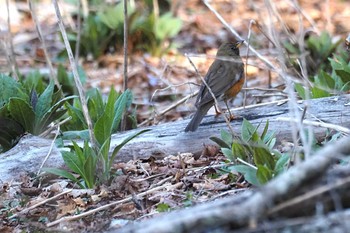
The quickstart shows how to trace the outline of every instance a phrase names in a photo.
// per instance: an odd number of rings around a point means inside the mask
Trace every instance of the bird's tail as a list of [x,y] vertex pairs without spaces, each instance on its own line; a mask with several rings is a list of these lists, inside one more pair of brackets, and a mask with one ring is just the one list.
[[199,109],[198,109],[189,123],[185,129],[185,132],[191,131],[193,131],[191,132],[196,131],[202,120],[206,114],[207,111],[203,111]]

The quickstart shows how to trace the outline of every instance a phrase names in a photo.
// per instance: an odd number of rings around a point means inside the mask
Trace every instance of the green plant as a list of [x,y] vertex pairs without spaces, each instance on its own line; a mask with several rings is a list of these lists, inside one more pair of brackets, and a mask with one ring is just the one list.
[[284,171],[285,166],[289,159],[289,155],[284,155],[273,149],[276,139],[273,132],[267,130],[269,123],[267,122],[261,134],[258,133],[259,124],[256,128],[251,123],[244,119],[241,130],[242,134],[240,138],[235,138],[229,133],[223,130],[221,132],[221,138],[211,137],[210,139],[217,143],[221,148],[222,152],[230,162],[239,161],[241,164],[226,167],[228,171],[233,171],[242,173],[247,181],[254,185],[262,185],[280,173]]
[[22,126],[18,123],[12,119],[0,117],[0,153],[2,153],[10,149],[17,144],[20,138],[25,132]]
[[[111,168],[115,158],[121,148],[132,139],[149,130],[143,130],[128,137],[115,147],[110,155],[109,153],[111,145],[111,135],[117,130],[123,115],[130,103],[132,98],[132,93],[128,90],[121,94],[118,94],[113,88],[109,94],[107,102],[103,103],[102,97],[98,91],[94,91],[95,96],[91,103],[89,111],[93,113],[97,120],[94,124],[94,133],[97,144],[93,149],[88,143],[88,135],[81,136],[87,138],[82,149],[73,140],[73,148],[68,152],[62,152],[64,160],[67,165],[73,172],[71,173],[61,169],[45,168],[45,171],[67,178],[78,183],[82,187],[91,188],[95,186],[98,182],[103,183],[109,183],[111,176]],[[84,122],[82,119],[81,112],[71,107],[71,112],[75,114],[74,118],[79,121]],[[80,130],[75,134],[71,131],[71,135],[78,136],[81,132]],[[73,173],[77,173],[80,177],[80,179],[76,178]]]
[[[290,43],[285,43],[284,45],[287,51],[291,56],[297,55],[299,59],[300,56],[305,56],[306,65],[307,73],[312,76],[316,74],[321,70],[330,71],[330,64],[328,60],[331,54],[335,53],[341,41],[340,40],[333,42],[330,33],[323,31],[320,36],[313,34],[307,37],[306,36],[304,51],[301,51],[298,45]],[[290,61],[292,65],[293,65],[295,69],[300,71],[300,66],[296,59],[291,59]]]
[[[158,17],[152,13],[148,15],[140,15],[138,18],[134,16],[135,20],[131,22],[131,34],[136,35],[132,38],[134,38],[134,44],[136,44],[138,48],[142,48],[149,52],[153,55],[158,56],[162,54],[167,51],[173,45],[169,42],[169,38],[171,38],[178,34],[182,26],[182,22],[180,19],[173,17],[171,13],[167,13],[163,14]],[[168,43],[164,42],[168,41]]]
[[[129,4],[128,9],[128,20],[129,28],[128,32],[129,38],[129,47],[133,50],[145,50],[153,55],[160,55],[167,51],[172,45],[169,39],[177,35],[181,28],[182,24],[181,20],[172,16],[171,13],[162,13],[158,16],[154,15],[152,4],[145,4],[145,6],[140,3],[135,7]],[[90,54],[96,58],[110,50],[115,50],[122,47],[124,30],[123,27],[124,18],[123,11],[123,2],[120,2],[114,6],[103,4],[96,13],[92,13],[84,20],[81,35],[81,55],[86,56]],[[77,32],[69,32],[69,39],[73,50],[77,41]]]
[[167,204],[163,203],[159,203],[157,206],[157,208],[156,208],[158,212],[169,212],[171,211],[171,207]]
[[[61,90],[55,91],[54,85],[52,81],[45,89],[43,82],[34,82],[36,76],[32,76],[28,81],[23,83],[14,81],[11,77],[1,74],[0,75],[0,89],[2,90],[0,96],[0,120],[4,125],[0,129],[0,134],[1,150],[9,149],[23,132],[28,132],[34,135],[38,135],[46,130],[50,123],[58,119],[65,114],[66,110],[62,108],[65,102],[70,99],[74,98],[74,96],[63,98]],[[13,130],[8,131],[8,125],[13,125]],[[38,93],[35,89],[42,90],[42,93]],[[31,87],[31,91],[27,90]]]
[[81,188],[93,188],[95,184],[96,180],[95,171],[97,164],[97,155],[95,151],[89,146],[88,141],[85,141],[82,149],[76,142],[72,141],[73,147],[71,151],[62,151],[62,155],[65,163],[69,169],[78,174],[82,178],[79,179],[71,173],[66,171],[66,170],[54,168],[43,168],[43,171],[49,172],[56,175],[64,177],[72,181],[77,183]]
[[[113,45],[113,41],[116,35],[114,31],[110,30],[104,22],[102,22],[100,15],[89,14],[82,24],[82,28],[80,42],[80,55],[85,57],[90,55],[94,58],[97,58],[106,52],[109,46]],[[69,32],[68,36],[72,49],[75,50],[77,39],[77,32]]]
[[[128,90],[122,95],[112,90],[109,96],[107,101],[104,100],[101,93],[98,89],[92,89],[87,92],[87,101],[89,114],[92,120],[92,124],[96,124],[101,117],[105,114],[105,110],[109,102],[122,109],[114,109],[119,111],[118,114],[122,111],[126,111],[130,106],[132,102],[132,93]],[[89,140],[89,135],[87,131],[87,124],[83,115],[81,104],[78,99],[74,99],[72,104],[66,102],[65,106],[68,110],[67,115],[71,117],[71,120],[62,126],[63,134],[63,139],[75,139],[80,138],[85,140]],[[118,127],[112,128],[112,134],[118,131]],[[119,124],[120,119],[115,119],[118,120],[117,125]]]
[[317,98],[328,97],[333,95],[337,95],[340,93],[348,92],[350,89],[350,63],[346,62],[344,58],[340,56],[335,55],[334,58],[330,58],[328,59],[331,65],[332,72],[329,74],[322,70],[310,80],[312,85],[309,88],[310,92],[307,92],[306,88],[300,83],[295,83],[295,89],[301,98],[305,99],[310,98]]

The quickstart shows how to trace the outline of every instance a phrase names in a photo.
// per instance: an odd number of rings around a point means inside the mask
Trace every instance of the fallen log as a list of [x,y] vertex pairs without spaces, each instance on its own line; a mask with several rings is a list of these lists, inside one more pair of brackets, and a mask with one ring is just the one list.
[[[227,124],[222,116],[216,117],[208,115],[204,118],[199,128],[196,132],[185,133],[184,130],[189,120],[184,120],[148,127],[151,131],[145,133],[134,139],[123,147],[117,156],[117,161],[127,161],[133,159],[148,158],[151,156],[160,159],[171,154],[175,155],[179,153],[188,152],[195,154],[201,153],[204,144],[215,144],[208,138],[212,136],[220,137],[220,129],[227,129]],[[19,174],[29,172],[37,172],[43,160],[50,150],[52,140],[27,135],[27,136],[21,139],[17,146],[6,152],[0,155],[0,178],[3,182],[14,178],[18,178]],[[277,141],[292,141],[292,122],[282,121],[278,119],[285,118],[290,118],[288,103],[279,105],[275,103],[267,105],[253,108],[242,109],[234,111],[234,114],[240,116],[230,123],[235,133],[240,134],[243,117],[256,126],[262,124],[261,130],[268,119],[269,121],[269,129],[276,132]],[[308,105],[305,119],[311,121],[319,122],[321,121],[350,129],[350,95],[315,99],[304,101],[300,101],[299,106],[300,113]],[[48,161],[46,162],[45,167],[63,167],[63,162],[59,150],[54,145]],[[125,138],[138,132],[141,129],[136,129],[125,132],[112,135],[111,150]],[[333,129],[316,126],[313,129],[315,136],[323,138],[325,134]]]
[[[200,153],[203,149],[203,144],[215,144],[208,138],[212,136],[220,137],[220,133],[221,129],[228,129],[225,119],[221,116],[216,118],[211,115],[205,117],[202,122],[197,131],[185,133],[184,129],[190,120],[183,120],[150,127],[151,131],[145,133],[136,138],[126,145],[120,152],[117,159],[122,160],[127,160],[139,158],[147,158],[151,156],[158,158],[162,158],[170,154],[175,155],[179,153],[188,152],[195,154]],[[240,117],[230,122],[230,124],[236,134],[240,134],[243,117],[255,126],[261,124],[260,133],[263,129],[266,121],[269,121],[269,130],[274,131],[278,141],[292,141],[292,134],[293,122],[281,121],[282,118],[292,118],[291,121],[295,120],[294,116],[290,116],[288,103],[280,104],[276,103],[259,107],[243,109],[233,112]],[[298,102],[300,114],[307,107],[305,116],[305,120],[320,122],[324,122],[348,128],[350,128],[350,94],[338,97],[330,97]],[[112,136],[112,147],[126,137],[136,133],[139,129],[129,131]],[[323,138],[331,129],[316,126],[312,129],[316,138]]]

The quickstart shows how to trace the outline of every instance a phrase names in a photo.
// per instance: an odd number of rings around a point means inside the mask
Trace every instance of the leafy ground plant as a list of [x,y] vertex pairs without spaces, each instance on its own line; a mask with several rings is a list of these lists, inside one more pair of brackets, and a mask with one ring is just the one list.
[[331,74],[328,73],[322,70],[310,80],[312,85],[307,89],[311,90],[309,92],[303,85],[299,83],[295,83],[295,88],[300,97],[304,99],[313,98],[318,98],[327,97],[335,95],[339,95],[341,93],[347,93],[350,89],[350,63],[345,61],[344,57],[338,56],[333,57],[328,59],[331,65],[332,70]]
[[[89,188],[93,188],[98,183],[109,183],[111,176],[111,168],[115,158],[120,149],[127,143],[134,138],[149,130],[143,130],[125,139],[113,149],[111,156],[109,153],[111,145],[111,136],[113,132],[115,132],[119,125],[122,117],[130,101],[129,101],[132,96],[130,91],[128,90],[120,95],[112,88],[105,105],[104,105],[101,96],[96,99],[99,99],[97,106],[104,106],[104,110],[100,112],[99,117],[94,125],[94,132],[97,145],[94,146],[89,144],[88,140],[85,140],[83,148],[80,148],[76,142],[72,141],[73,146],[69,152],[63,151],[63,157],[66,164],[73,173],[70,173],[64,170],[52,168],[44,168],[45,171],[67,178],[79,184],[80,187]],[[79,174],[79,179],[74,174],[74,173]]]
[[[160,12],[160,16],[154,13],[152,4],[143,4],[140,2],[135,5],[129,4],[128,9],[129,39],[130,38],[129,44],[131,49],[135,51],[140,50],[146,51],[153,55],[159,56],[168,51],[172,44],[170,39],[180,32],[182,25],[182,21],[168,12]],[[95,59],[108,51],[112,51],[121,47],[123,43],[123,24],[124,20],[123,11],[123,2],[120,2],[114,6],[107,5],[106,3],[101,3],[102,5],[96,13],[91,13],[85,18],[81,34],[81,55],[84,56],[92,55]],[[71,32],[69,38],[71,45],[74,50],[77,39],[77,32]]]
[[230,172],[237,172],[242,173],[248,182],[254,185],[259,186],[265,183],[277,175],[285,170],[285,166],[289,160],[289,156],[281,153],[273,149],[276,139],[273,132],[267,130],[269,123],[267,122],[261,134],[258,133],[259,124],[256,128],[248,121],[244,118],[242,126],[242,137],[234,137],[226,131],[222,130],[221,133],[221,138],[213,137],[209,138],[220,146],[223,154],[225,155],[229,162],[238,162],[242,164],[228,166],[226,170]]
[[[301,83],[295,83],[294,88],[302,99],[317,98],[327,97],[347,92],[350,90],[350,72],[348,60],[349,60],[349,53],[346,52],[341,43],[340,45],[341,40],[333,41],[331,35],[326,32],[322,32],[319,36],[312,34],[305,39],[305,52],[304,50],[305,57],[307,74],[308,74],[307,82]],[[289,60],[296,70],[300,70],[300,64],[299,59],[302,55],[302,53],[297,45],[286,43],[285,45],[286,49],[289,53],[291,59]],[[298,59],[293,58],[297,55]]]
[[[13,145],[12,140],[16,140],[24,131],[34,135],[38,135],[46,130],[49,124],[58,119],[65,114],[66,111],[63,107],[64,103],[70,99],[74,98],[74,96],[66,97],[64,98],[61,90],[55,90],[55,87],[52,81],[45,89],[39,82],[34,85],[36,86],[31,86],[31,90],[29,92],[29,82],[17,82],[10,77],[2,74],[0,74],[0,89],[2,90],[0,96],[0,117],[3,127],[0,127],[0,140],[3,149],[4,148],[9,149],[9,146]],[[14,125],[14,130],[9,132],[5,126],[6,125]],[[38,93],[36,90],[37,87],[43,90],[42,93]]]

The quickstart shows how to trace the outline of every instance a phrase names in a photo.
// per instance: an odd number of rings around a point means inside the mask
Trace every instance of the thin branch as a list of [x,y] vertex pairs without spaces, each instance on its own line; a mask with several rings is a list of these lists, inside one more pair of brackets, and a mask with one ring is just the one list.
[[172,185],[166,184],[167,185],[156,187],[154,188],[141,193],[136,195],[130,195],[127,197],[121,200],[115,201],[105,205],[99,207],[95,209],[90,210],[80,214],[68,217],[63,217],[57,220],[47,224],[47,227],[51,227],[58,224],[62,222],[76,220],[93,214],[100,211],[105,210],[116,205],[125,203],[133,200],[134,197],[139,198],[140,198],[153,193],[162,189],[171,189],[171,188],[176,185]]
[[[11,29],[11,23],[9,5],[9,0],[6,0],[7,14],[7,19],[9,40],[10,48],[10,52],[8,55],[13,75],[15,80],[19,80],[19,76],[17,63],[16,62],[14,48],[13,43],[13,39]],[[7,48],[7,45],[5,41],[6,46]],[[6,50],[7,52],[7,49]]]
[[36,27],[39,39],[42,44],[42,48],[45,56],[46,62],[49,68],[50,74],[51,79],[53,80],[56,86],[60,89],[61,87],[60,82],[59,84],[58,78],[53,68],[53,66],[49,55],[47,50],[47,46],[41,28],[40,23],[37,16],[36,12],[36,8],[34,2],[33,4],[32,0],[28,0],[28,3],[30,11]]
[[78,10],[77,25],[77,38],[75,46],[75,60],[77,65],[78,65],[80,50],[81,32],[82,34],[81,27],[81,13],[82,15],[81,8],[82,10],[81,0],[78,0],[78,7],[77,5]]
[[[197,91],[181,99],[175,103],[163,110],[158,114],[156,115],[157,117],[162,116],[171,110],[185,102],[189,99],[197,95],[199,91]],[[144,126],[145,125],[155,119],[154,118],[153,116],[151,117],[150,117],[144,121],[142,123],[138,124],[138,127]]]
[[123,89],[124,93],[127,89],[128,87],[128,49],[128,27],[127,4],[127,0],[124,0],[124,38],[124,64],[123,68],[124,78]]
[[[226,28],[230,30],[230,32],[238,38],[238,39],[243,40],[241,36],[230,26],[216,10],[209,4],[207,0],[203,0],[204,4],[212,11],[219,20]],[[277,68],[268,60],[264,57],[252,47],[250,46],[248,47],[248,43],[245,41],[244,43],[252,53],[254,54],[261,60],[272,70],[279,73]]]
[[60,125],[58,125],[57,128],[57,130],[55,134],[54,139],[53,139],[48,152],[39,168],[37,172],[37,176],[39,176],[41,170],[45,164],[51,154],[52,151],[54,146],[55,146],[55,142],[57,138],[60,133]]
[[60,28],[69,59],[74,79],[79,95],[82,107],[84,117],[88,126],[88,128],[90,139],[90,144],[91,142],[93,148],[96,148],[97,143],[94,135],[92,122],[88,111],[87,103],[85,95],[82,84],[80,80],[79,75],[74,57],[72,51],[67,35],[62,19],[62,18],[57,1],[58,0],[52,0],[53,4],[55,8],[58,24]]
[[61,196],[71,192],[72,190],[73,189],[69,189],[56,195],[50,198],[44,200],[29,207],[25,209],[24,209],[18,213],[15,214],[9,217],[9,219],[11,219],[23,214],[27,213],[31,210],[36,208],[37,207],[47,203],[51,201],[56,199]]
[[[308,125],[313,126],[326,128],[335,130],[343,133],[349,135],[350,133],[350,129],[342,126],[328,123],[312,121],[308,120],[304,120],[301,122],[305,125]],[[277,120],[276,121],[294,122],[296,123],[300,120],[296,119],[295,119],[284,117],[279,117],[275,119]]]
[[[124,50],[123,48],[124,55],[124,59],[123,72],[124,76],[123,83],[123,89],[124,93],[127,89],[128,87],[128,25],[127,4],[128,4],[127,0],[124,0],[124,11],[123,9],[124,17]],[[126,127],[126,120],[127,116],[125,111],[122,116],[120,127],[120,128],[121,131],[125,131]]]

